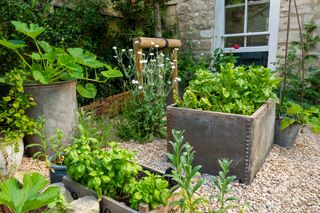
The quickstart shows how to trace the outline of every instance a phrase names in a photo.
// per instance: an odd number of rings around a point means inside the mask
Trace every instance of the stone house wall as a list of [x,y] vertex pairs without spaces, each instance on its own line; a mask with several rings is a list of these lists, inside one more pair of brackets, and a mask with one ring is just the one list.
[[[172,0],[167,3],[167,7],[165,17],[165,22],[168,26],[176,25],[179,33],[178,37],[185,43],[188,41],[192,41],[196,44],[193,49],[194,54],[202,53],[207,54],[211,54],[214,47],[214,29],[215,25],[214,20],[214,10],[215,0]],[[297,0],[297,4],[302,24],[306,24],[312,18],[319,27],[318,32],[320,34],[320,0]],[[283,56],[285,48],[286,31],[288,8],[288,0],[281,0],[281,5],[280,14],[273,14],[276,15],[280,15],[278,41],[278,51],[277,49],[278,56]],[[299,41],[299,35],[298,24],[295,12],[294,4],[292,2],[290,37],[290,41]],[[320,50],[319,46],[316,50]]]

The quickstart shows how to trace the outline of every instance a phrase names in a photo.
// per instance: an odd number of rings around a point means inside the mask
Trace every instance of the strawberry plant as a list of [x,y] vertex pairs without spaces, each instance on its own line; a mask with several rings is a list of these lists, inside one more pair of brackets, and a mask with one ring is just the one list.
[[224,66],[221,66],[221,73],[213,73],[207,70],[198,70],[194,79],[190,81],[189,85],[186,90],[182,100],[178,100],[177,103],[179,107],[186,107],[188,108],[239,114],[250,115],[258,109],[262,104],[266,102],[269,97],[277,101],[277,97],[273,90],[277,87],[281,80],[275,77],[275,76],[270,69],[262,67],[256,67],[252,66],[246,67],[241,66],[235,67],[234,64],[229,63]]

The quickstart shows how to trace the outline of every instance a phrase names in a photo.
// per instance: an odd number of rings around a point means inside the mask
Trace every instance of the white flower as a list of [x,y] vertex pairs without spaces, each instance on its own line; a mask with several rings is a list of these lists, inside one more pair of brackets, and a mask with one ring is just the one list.
[[151,42],[152,47],[154,45],[156,44],[153,42]]
[[132,84],[139,84],[139,81],[138,81],[134,79],[133,81],[132,79]]
[[168,81],[168,84],[171,84],[171,81]]
[[160,53],[160,56],[164,57],[164,54],[162,53]]
[[172,65],[172,69],[175,69],[177,67],[173,66]]
[[205,53],[201,53],[201,56],[205,55],[203,54]]
[[164,64],[160,64],[157,66],[162,67],[164,66]]
[[174,65],[174,63],[172,62],[169,64]]
[[177,62],[177,60],[173,60],[173,62]]
[[114,45],[112,49],[116,50],[118,48],[115,46]]
[[138,41],[133,42],[136,44],[137,44],[140,42]]
[[123,49],[120,51],[124,52],[127,50]]
[[140,51],[137,52],[138,55],[142,55],[142,52]]
[[145,64],[149,61],[145,60],[140,60],[139,64],[140,63],[141,64]]
[[156,48],[159,48],[159,45],[155,45]]
[[180,82],[181,80],[181,78],[179,77],[177,77],[173,80]]
[[160,74],[159,77],[160,79],[164,79],[163,78]]
[[155,54],[153,53],[148,54],[151,56],[152,56]]
[[132,52],[133,50],[134,49],[129,49],[129,52]]
[[138,89],[141,90],[144,88],[140,85],[139,87],[138,85]]
[[152,59],[149,61],[153,62],[156,62],[156,59]]
[[200,44],[200,41],[198,41],[197,44]]
[[130,69],[131,67],[129,64],[128,68]]
[[176,51],[180,50],[178,49],[180,48],[175,48]]

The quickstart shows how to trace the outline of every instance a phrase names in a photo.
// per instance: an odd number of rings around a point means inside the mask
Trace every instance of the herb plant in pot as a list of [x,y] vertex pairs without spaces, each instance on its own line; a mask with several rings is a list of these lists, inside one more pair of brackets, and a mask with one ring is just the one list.
[[280,146],[289,148],[292,147],[295,141],[300,130],[303,126],[310,126],[312,131],[318,135],[320,132],[320,112],[319,107],[312,106],[310,107],[303,107],[300,105],[292,102],[288,102],[285,107],[285,111],[282,115],[282,117],[276,120],[275,140],[274,143]]
[[[66,136],[63,142],[67,144],[73,136],[76,118],[75,112],[77,108],[76,90],[83,96],[87,98],[93,98],[96,93],[96,88],[91,82],[84,85],[79,84],[76,80],[82,80],[94,82],[104,83],[110,78],[118,77],[122,76],[121,72],[98,60],[96,55],[80,48],[70,48],[66,49],[53,47],[45,41],[38,40],[39,35],[41,35],[46,29],[35,24],[28,24],[15,21],[11,21],[17,31],[23,34],[32,41],[27,43],[33,45],[36,51],[29,53],[24,53],[23,48],[27,44],[21,40],[0,40],[0,45],[8,48],[17,54],[21,61],[24,72],[24,78],[26,83],[24,86],[26,92],[32,94],[38,106],[30,109],[28,114],[35,119],[44,114],[46,118],[46,133],[48,138],[54,134],[55,129],[59,128],[64,132]],[[40,137],[28,137],[25,142],[28,144],[35,141],[40,145]],[[94,79],[89,77],[94,75]]]
[[[272,71],[266,68],[253,66],[245,67],[242,66],[236,67],[231,63],[228,64],[221,66],[221,72],[213,73],[207,70],[198,70],[194,79],[189,82],[189,86],[186,89],[182,100],[178,100],[176,105],[171,105],[167,107],[167,122],[168,140],[172,140],[173,137],[171,131],[174,129],[186,131],[185,138],[195,150],[195,155],[194,164],[203,166],[200,171],[215,175],[221,170],[217,159],[227,158],[233,161],[230,169],[230,173],[237,176],[240,181],[249,184],[271,150],[274,138],[275,103],[277,96],[273,92],[281,80],[276,78]],[[168,150],[171,151],[173,147],[168,144]]]
[[[24,150],[23,143],[23,137],[28,134],[33,134],[38,125],[36,121],[26,115],[26,110],[36,104],[31,96],[24,93],[23,86],[23,79],[20,74],[21,70],[14,70],[6,74],[7,75],[1,79],[2,86],[0,100],[0,178],[12,175],[18,168],[22,160]],[[6,86],[3,86],[5,82]]]

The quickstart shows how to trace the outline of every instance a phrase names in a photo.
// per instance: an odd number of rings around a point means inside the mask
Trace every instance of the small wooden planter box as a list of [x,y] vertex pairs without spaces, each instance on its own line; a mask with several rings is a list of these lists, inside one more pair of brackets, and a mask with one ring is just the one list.
[[[137,211],[127,206],[123,203],[106,196],[103,196],[100,202],[100,212],[105,213],[161,213],[178,212],[174,207],[168,206],[160,206],[156,209],[149,211],[149,206],[145,204],[141,203],[140,203],[139,207],[139,211]],[[97,195],[95,191],[89,189],[81,184],[74,181],[68,176],[64,176],[63,181],[66,187],[70,192],[73,198],[76,199],[86,196],[93,196],[97,198]],[[159,172],[159,171],[148,168],[149,171],[152,172],[163,175],[163,173]],[[168,201],[175,199],[176,196],[174,196]]]
[[[167,106],[167,122],[168,140],[173,140],[171,129],[185,130],[184,137],[185,141],[189,142],[194,147],[195,153],[194,165],[202,165],[202,172],[214,175],[217,175],[220,170],[218,159],[227,158],[233,161],[230,170],[230,175],[236,175],[239,180],[244,183],[249,184],[271,150],[274,138],[275,118],[275,104],[273,100],[269,99],[266,103],[261,106],[255,113],[250,116],[198,110],[183,108],[179,108],[174,105]],[[168,152],[173,148],[168,142]]]

